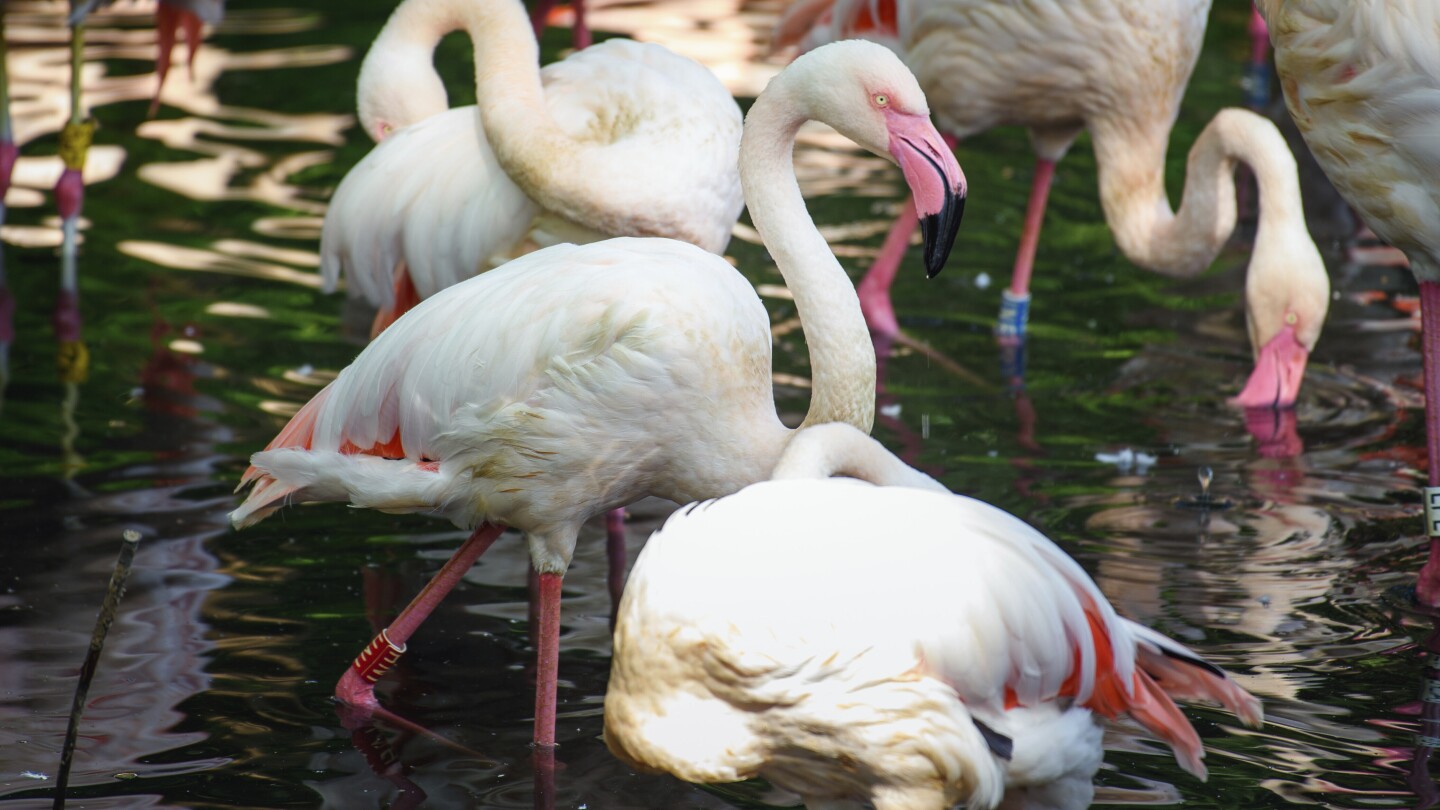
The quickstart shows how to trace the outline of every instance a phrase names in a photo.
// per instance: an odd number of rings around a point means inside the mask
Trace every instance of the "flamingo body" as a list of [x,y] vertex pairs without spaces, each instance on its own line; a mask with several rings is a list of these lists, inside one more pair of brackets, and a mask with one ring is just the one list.
[[1085,807],[1102,754],[1096,717],[1130,713],[1170,743],[1184,768],[1204,776],[1200,740],[1160,686],[1224,700],[1250,722],[1259,722],[1259,703],[1191,652],[1117,616],[1083,569],[1031,526],[986,503],[946,493],[838,479],[769,481],[678,512],[650,539],[633,569],[617,618],[612,674],[605,707],[607,745],[626,761],[695,781],[732,781],[758,775],[803,795],[811,808],[829,800],[872,801],[877,810],[996,806],[1003,791],[1047,807]]
[[[544,166],[559,160],[528,144],[505,153],[517,156],[508,162],[499,157],[476,106],[441,112],[445,96],[423,49],[411,41],[399,46],[383,31],[362,69],[361,112],[368,132],[382,141],[344,179],[334,195],[322,234],[322,273],[329,290],[344,272],[353,291],[384,312],[395,308],[395,287],[402,272],[422,298],[520,253],[528,236],[542,246],[563,241],[586,242],[614,236],[658,236],[690,242],[716,254],[724,251],[743,202],[735,162],[741,130],[739,109],[721,83],[705,68],[658,45],[615,39],[581,51],[540,71],[544,110],[566,142],[563,156],[580,155],[584,161],[568,171],[567,211],[551,210],[523,189],[546,185]],[[464,12],[411,0],[410,5],[435,18],[420,39],[430,49],[440,33],[461,23]],[[509,36],[534,39],[517,4]],[[480,82],[477,92],[503,96],[507,89]],[[493,33],[478,48],[500,48],[501,35]],[[396,28],[396,20],[427,19],[401,15],[404,5],[386,29]],[[397,64],[397,79],[385,70]]]
[[1378,236],[1405,252],[1418,279],[1440,282],[1440,182],[1435,181],[1440,165],[1440,53],[1440,8],[1431,3],[1400,0],[1309,0],[1282,2],[1261,0],[1276,47],[1276,61],[1289,110],[1316,158],[1336,187]]
[[580,524],[590,515],[653,494],[681,502],[764,478],[775,458],[709,451],[748,436],[784,433],[773,406],[769,319],[751,285],[722,259],[683,242],[621,238],[586,246],[561,245],[523,257],[428,299],[371,345],[295,419],[305,426],[303,441],[257,454],[252,461],[262,481],[235,519],[241,526],[259,519],[288,499],[333,500],[394,512],[439,512],[466,529],[487,521],[529,531],[540,571],[564,571]]

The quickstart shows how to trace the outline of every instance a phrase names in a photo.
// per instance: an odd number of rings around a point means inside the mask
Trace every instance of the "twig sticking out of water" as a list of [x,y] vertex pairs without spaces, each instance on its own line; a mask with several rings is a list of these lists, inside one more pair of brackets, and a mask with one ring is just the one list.
[[88,690],[96,670],[105,638],[113,622],[141,535],[136,530],[125,530],[123,540],[97,620],[86,657],[82,665],[72,705],[58,773],[53,810],[62,810],[81,716]]

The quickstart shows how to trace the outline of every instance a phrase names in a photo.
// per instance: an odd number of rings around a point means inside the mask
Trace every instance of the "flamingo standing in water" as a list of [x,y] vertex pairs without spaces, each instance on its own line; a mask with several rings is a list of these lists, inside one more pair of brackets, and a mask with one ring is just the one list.
[[[1139,4],[1125,0],[799,0],[777,28],[777,46],[800,42],[802,48],[841,37],[864,36],[890,43],[905,58],[933,102],[940,130],[959,139],[1006,123],[1028,127],[1038,159],[1020,244],[997,330],[1003,342],[1019,342],[1029,309],[1029,283],[1054,167],[1083,129],[1090,131],[1097,159],[1102,208],[1121,251],[1135,264],[1172,276],[1192,276],[1205,270],[1229,238],[1236,221],[1235,164],[1244,162],[1255,174],[1260,192],[1259,228],[1248,270],[1245,294],[1248,330],[1257,365],[1236,402],[1247,407],[1293,405],[1309,354],[1319,336],[1328,309],[1329,283],[1321,258],[1305,227],[1295,160],[1271,122],[1240,108],[1218,112],[1191,149],[1181,209],[1172,212],[1164,186],[1165,154],[1183,93],[1198,56],[1211,0],[1159,0]],[[900,216],[858,291],[872,331],[888,338],[900,334],[888,290],[915,226],[911,211]]]
[[1261,0],[1258,4],[1267,21],[1287,106],[1315,157],[1343,197],[1379,237],[1403,251],[1418,282],[1421,303],[1429,485],[1424,495],[1427,531],[1431,538],[1429,557],[1420,574],[1416,597],[1427,606],[1440,607],[1440,136],[1440,44],[1440,5],[1424,0]]
[[[380,144],[349,172],[335,192],[322,230],[322,274],[331,289],[343,271],[353,294],[362,295],[380,310],[372,332],[376,334],[416,302],[498,263],[535,230],[540,242],[587,242],[611,236],[659,236],[686,241],[718,254],[724,250],[743,203],[735,162],[741,130],[740,110],[722,84],[705,68],[658,45],[613,38],[539,70],[536,40],[519,0],[405,0],[387,22],[361,66],[358,103],[362,126]],[[435,46],[446,32],[466,29],[475,43],[477,107],[447,109],[445,90],[430,61]],[[516,89],[520,86],[544,85],[537,97]]]
[[[1201,740],[1171,699],[1216,699],[1253,726],[1262,722],[1260,703],[1221,671],[1175,642],[1119,617],[1083,568],[1034,528],[994,506],[949,492],[846,424],[827,424],[800,431],[777,463],[774,479],[676,512],[648,541],[630,576],[617,619],[611,675],[605,700],[605,739],[612,752],[632,765],[699,782],[728,782],[758,776],[800,795],[811,810],[870,802],[878,810],[945,810],[962,801],[970,808],[1013,807],[1084,808],[1103,754],[1097,718],[1127,714],[1171,745],[1182,768],[1205,778]],[[865,481],[826,480],[835,473]]]
[[[620,238],[586,246],[558,245],[529,255],[434,295],[391,326],[292,419],[243,477],[255,486],[231,518],[237,527],[252,524],[291,501],[332,500],[391,512],[437,512],[474,532],[427,587],[348,669],[335,691],[343,702],[374,710],[373,681],[403,652],[407,638],[507,524],[524,531],[540,586],[535,742],[554,743],[560,587],[583,521],[651,494],[681,503],[726,494],[767,477],[793,433],[779,421],[772,397],[770,320],[749,282],[721,258],[676,240]],[[818,119],[899,164],[928,223],[926,265],[932,274],[942,267],[958,226],[965,188],[962,171],[929,120],[929,108],[913,76],[893,54],[873,43],[849,42],[818,49],[777,76],[751,108],[740,153],[740,168],[752,219],[794,296],[810,349],[814,388],[805,425],[843,420],[868,433],[874,418],[875,364],[853,286],[805,210],[792,165],[795,134],[805,120]],[[497,59],[489,68],[510,92],[504,108],[534,108],[543,103],[539,76],[526,64]]]

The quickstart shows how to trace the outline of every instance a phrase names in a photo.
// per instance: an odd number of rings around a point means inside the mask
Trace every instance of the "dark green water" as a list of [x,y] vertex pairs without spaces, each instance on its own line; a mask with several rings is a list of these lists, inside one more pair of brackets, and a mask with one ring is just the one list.
[[[422,791],[431,807],[531,807],[526,555],[515,537],[499,542],[421,633],[381,690],[383,703],[452,743],[383,727],[351,737],[328,698],[335,679],[373,632],[372,617],[399,608],[462,539],[447,523],[325,506],[291,509],[241,534],[225,525],[239,473],[294,409],[357,353],[342,297],[319,294],[314,267],[323,201],[370,144],[350,123],[358,58],[386,15],[386,2],[239,5],[155,122],[144,119],[151,78],[143,13],[97,20],[89,53],[98,150],[119,171],[88,188],[80,287],[92,368],[82,384],[59,382],[50,317],[58,281],[55,220],[48,194],[66,78],[57,4],[11,3],[7,20],[23,155],[4,234],[4,260],[18,308],[0,431],[0,806],[48,807],[75,676],[124,530],[145,537],[93,688],[72,779],[70,807],[404,807]],[[1098,210],[1093,159],[1084,140],[1061,165],[1039,253],[1025,395],[1007,392],[990,329],[1018,236],[1032,163],[1022,132],[1000,131],[965,143],[958,154],[972,187],[966,222],[946,273],[928,283],[912,255],[894,293],[904,328],[971,371],[968,379],[909,349],[888,360],[877,437],[954,488],[992,501],[1039,525],[1082,561],[1123,613],[1198,647],[1267,701],[1268,725],[1242,732],[1219,710],[1190,711],[1209,748],[1210,783],[1188,778],[1158,745],[1126,727],[1110,733],[1100,799],[1107,805],[1408,807],[1429,804],[1437,792],[1416,739],[1429,626],[1390,607],[1385,592],[1408,582],[1422,560],[1414,467],[1424,457],[1419,394],[1396,379],[1419,371],[1412,321],[1390,305],[1414,289],[1407,273],[1347,259],[1349,224],[1320,179],[1306,178],[1311,220],[1340,295],[1306,381],[1294,431],[1246,424],[1223,404],[1249,370],[1240,303],[1245,230],[1204,278],[1180,284],[1139,271],[1117,254]],[[609,649],[603,530],[589,526],[566,583],[556,806],[573,808],[766,807],[791,803],[756,783],[711,790],[627,771],[598,739]],[[804,148],[799,159],[814,215],[857,274],[876,249],[900,192],[898,172],[876,158]],[[1246,7],[1222,0],[1173,142],[1169,178],[1178,193],[1186,149],[1216,109],[1239,102]],[[456,104],[468,101],[468,43],[452,38],[439,52]],[[738,237],[730,250],[757,285],[781,283],[759,246]],[[1195,494],[1198,467],[1214,469],[1213,492],[1233,506],[1213,513],[1174,505]],[[631,560],[669,505],[649,501],[631,509]],[[777,372],[807,376],[803,339],[794,331],[778,339]],[[1123,470],[1095,456],[1128,448],[1158,457],[1153,467]],[[803,413],[804,389],[779,386],[782,412]],[[626,6],[629,18],[665,20],[687,10]],[[795,316],[784,298],[766,297],[777,324]],[[547,59],[567,43],[567,31],[548,33]]]

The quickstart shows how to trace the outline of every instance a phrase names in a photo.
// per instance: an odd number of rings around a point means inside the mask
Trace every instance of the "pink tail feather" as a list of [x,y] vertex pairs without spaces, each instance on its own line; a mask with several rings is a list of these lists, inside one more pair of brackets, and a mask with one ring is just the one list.
[[[331,388],[328,384],[296,413],[275,438],[266,446],[265,450],[293,447],[311,448],[315,425],[320,410]],[[248,467],[236,489],[237,492],[253,481],[259,479],[263,482],[271,479],[252,464]],[[258,485],[246,502],[247,506],[262,488]],[[261,515],[257,520],[265,516]]]

